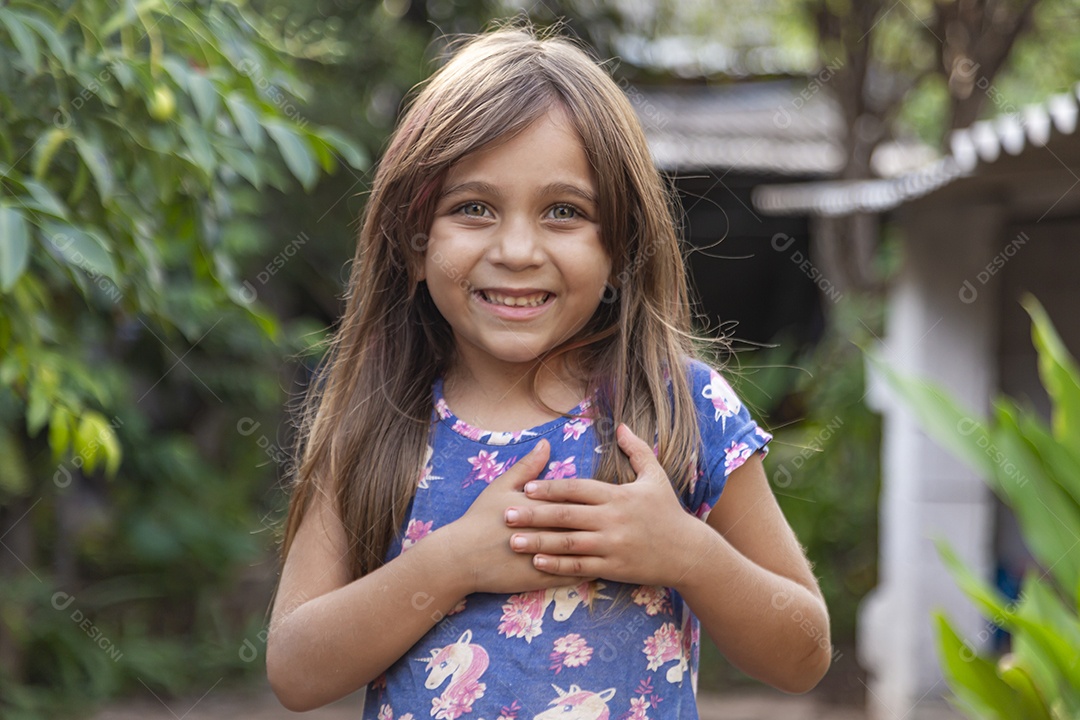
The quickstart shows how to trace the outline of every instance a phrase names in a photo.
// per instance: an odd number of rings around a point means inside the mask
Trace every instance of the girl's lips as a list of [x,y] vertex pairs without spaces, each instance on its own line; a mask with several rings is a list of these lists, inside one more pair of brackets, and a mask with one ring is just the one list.
[[[544,313],[552,304],[555,298],[555,294],[550,292],[530,290],[524,291],[496,290],[492,289],[487,291],[473,290],[471,294],[474,301],[485,311],[505,320],[528,320]],[[491,297],[528,297],[534,295],[544,295],[544,301],[536,305],[509,305],[489,300],[487,293],[491,293]]]

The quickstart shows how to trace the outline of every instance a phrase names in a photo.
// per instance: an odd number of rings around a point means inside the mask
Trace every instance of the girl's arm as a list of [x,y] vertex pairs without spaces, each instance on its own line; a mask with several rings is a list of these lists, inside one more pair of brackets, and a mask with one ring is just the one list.
[[520,487],[540,474],[549,456],[547,443],[543,442],[485,489],[462,518],[439,528],[384,566],[360,578],[351,581],[347,560],[350,543],[359,541],[342,525],[331,500],[320,493],[301,521],[284,566],[272,614],[266,656],[268,678],[277,697],[289,710],[302,711],[322,706],[366,685],[397,661],[465,596],[473,592],[518,592],[566,584],[566,578],[537,571],[529,559],[515,554],[509,548],[510,532],[502,521],[505,506],[526,502]]
[[468,577],[449,570],[454,567],[450,542],[440,542],[451,526],[435,531],[400,556],[370,574],[350,582],[347,561],[350,538],[332,506],[332,500],[319,495],[299,526],[282,572],[273,609],[266,649],[267,674],[271,687],[284,707],[296,712],[314,709],[365,686],[398,659],[468,592]]
[[694,560],[676,588],[699,618],[703,627],[723,654],[745,673],[785,691],[799,693],[808,691],[820,681],[831,664],[830,624],[825,602],[803,551],[772,494],[758,453],[729,475],[724,491],[705,523],[697,522],[686,549]]

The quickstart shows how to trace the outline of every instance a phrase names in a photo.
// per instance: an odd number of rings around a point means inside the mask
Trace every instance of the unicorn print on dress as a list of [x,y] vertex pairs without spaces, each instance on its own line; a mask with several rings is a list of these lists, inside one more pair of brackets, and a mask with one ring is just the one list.
[[434,475],[434,468],[431,462],[434,452],[432,445],[427,445],[425,451],[424,468],[418,481],[417,489],[429,489],[431,480],[438,480],[443,478]]
[[578,441],[592,423],[591,418],[579,418],[565,424],[563,430],[563,441],[565,442],[571,438]]
[[[380,707],[379,714],[378,712],[377,720],[395,720],[393,709],[389,704],[384,703]],[[406,713],[397,718],[397,720],[413,720],[413,713]]]
[[644,652],[649,662],[647,666],[648,670],[653,671],[672,661],[677,661],[676,665],[667,670],[666,679],[671,683],[677,683],[681,680],[683,672],[682,653],[682,636],[673,622],[663,624],[655,633],[644,641]]
[[697,628],[691,633],[690,622],[690,613],[683,607],[681,629],[677,629],[673,622],[664,623],[655,633],[644,641],[643,652],[649,661],[647,667],[651,672],[670,662],[676,661],[675,665],[667,669],[665,676],[668,682],[674,684],[680,683],[689,667],[693,643],[699,639]]
[[571,685],[567,692],[555,685],[552,685],[559,697],[549,703],[552,707],[534,716],[533,720],[609,720],[609,710],[607,702],[612,699],[616,692],[616,688],[608,688],[598,693],[581,690],[578,685]]
[[537,435],[537,433],[526,430],[524,431],[517,431],[513,432],[499,431],[490,432],[485,439],[489,444],[498,445],[506,445],[517,442],[523,438],[529,437]]
[[543,619],[548,607],[554,604],[553,619],[560,622],[568,620],[579,605],[591,606],[596,599],[612,599],[599,591],[606,586],[601,581],[590,582],[586,581],[579,584],[538,590],[512,595],[502,607],[504,613],[497,631],[509,638],[516,637],[523,638],[531,644],[531,640],[542,633]]
[[431,658],[426,658],[428,676],[424,686],[430,690],[437,689],[450,677],[450,683],[439,697],[433,698],[430,714],[438,720],[455,720],[465,713],[471,712],[473,703],[484,695],[486,684],[478,681],[489,665],[488,652],[478,644],[471,644],[472,631],[468,628],[456,642],[439,649],[431,649]]
[[730,386],[723,377],[714,371],[710,369],[710,384],[704,387],[702,391],[702,396],[710,400],[713,406],[715,415],[713,420],[721,422],[722,429],[726,430],[726,419],[737,415],[742,407],[741,402]]

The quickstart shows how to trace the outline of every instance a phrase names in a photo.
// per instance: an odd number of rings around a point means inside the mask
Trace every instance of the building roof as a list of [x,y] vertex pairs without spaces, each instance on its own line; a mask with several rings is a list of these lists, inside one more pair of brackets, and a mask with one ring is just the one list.
[[1080,114],[1080,83],[1071,92],[1053,96],[1044,103],[1025,107],[1021,111],[978,122],[965,129],[954,131],[950,137],[950,154],[912,170],[881,179],[854,181],[827,181],[782,185],[762,185],[754,189],[752,197],[755,208],[769,215],[801,215],[840,216],[863,212],[881,212],[893,209],[909,201],[929,194],[959,179],[987,172],[1002,157],[1019,155],[1029,148],[1045,147],[1056,136],[1072,136],[1076,131]]
[[[664,171],[729,170],[800,177],[815,176],[826,178],[837,174],[844,167],[843,122],[836,104],[821,88],[833,72],[828,68],[809,78],[724,84],[651,87],[645,86],[624,87],[641,120],[657,167]],[[879,172],[894,173],[910,169],[914,162],[925,163],[932,152],[925,146],[908,144],[883,146],[875,156],[873,165]]]

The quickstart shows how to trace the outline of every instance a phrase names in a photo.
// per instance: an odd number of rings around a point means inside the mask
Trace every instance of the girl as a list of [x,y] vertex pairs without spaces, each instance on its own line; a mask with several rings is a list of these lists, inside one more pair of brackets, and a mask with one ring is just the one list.
[[345,313],[305,417],[267,650],[268,679],[282,703],[294,711],[318,707],[368,684],[363,717],[381,720],[694,718],[700,623],[728,658],[747,673],[787,691],[802,692],[815,685],[830,664],[828,615],[814,576],[768,487],[760,459],[768,439],[718,372],[694,358],[687,293],[673,210],[631,106],[614,82],[571,41],[505,28],[470,40],[427,84],[405,113],[379,165],[361,229]]

